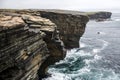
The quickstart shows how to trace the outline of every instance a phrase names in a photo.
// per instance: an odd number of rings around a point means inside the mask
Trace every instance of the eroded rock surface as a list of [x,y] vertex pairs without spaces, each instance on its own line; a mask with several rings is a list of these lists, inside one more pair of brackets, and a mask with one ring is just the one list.
[[19,17],[5,16],[2,17],[1,15],[0,20],[0,31],[8,29],[10,29],[20,26],[24,26],[25,24],[23,20]]
[[58,29],[60,33],[59,32],[60,36],[60,39],[64,42],[65,46],[66,49],[77,48],[79,47],[79,40],[81,36],[82,36],[85,31],[86,24],[89,20],[87,16],[80,14],[79,15],[75,14],[69,14],[65,12],[63,12],[49,11],[49,12],[45,10],[43,11],[39,11],[42,17],[48,18],[49,19],[57,25],[57,29]]
[[41,80],[42,78],[47,76],[47,68],[51,65],[52,65],[56,62],[64,58],[66,54],[66,49],[69,49],[79,47],[79,39],[83,34],[85,30],[86,23],[88,22],[88,17],[83,15],[77,15],[65,13],[52,12],[48,11],[34,10],[0,10],[1,14],[0,15],[0,80]]

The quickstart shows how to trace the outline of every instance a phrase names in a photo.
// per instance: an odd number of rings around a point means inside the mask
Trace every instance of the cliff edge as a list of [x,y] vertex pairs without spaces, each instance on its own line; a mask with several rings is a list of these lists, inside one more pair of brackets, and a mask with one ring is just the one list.
[[68,14],[77,15],[81,15],[88,16],[90,20],[96,20],[100,19],[103,20],[110,19],[112,14],[111,12],[105,11],[89,12],[76,11],[70,10],[63,10],[51,9],[53,10],[49,9],[44,9],[41,11],[54,12],[52,13],[56,12],[55,13]]
[[66,54],[66,50],[68,49],[75,48],[79,47],[79,40],[85,31],[85,29],[86,25],[89,20],[87,16],[81,14],[77,15],[69,13],[59,12],[53,12],[45,10],[0,10],[0,80],[40,80],[43,78],[47,76],[47,68],[51,65],[52,65],[56,62],[64,58]]

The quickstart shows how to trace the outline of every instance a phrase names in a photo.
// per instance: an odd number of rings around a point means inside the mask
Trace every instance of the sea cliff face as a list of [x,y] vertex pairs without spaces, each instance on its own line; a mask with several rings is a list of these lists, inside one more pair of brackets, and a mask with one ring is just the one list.
[[86,25],[88,21],[89,20],[87,16],[83,15],[79,15],[64,13],[53,12],[40,10],[0,10],[0,80],[37,80],[47,76],[47,68],[51,65],[52,65],[56,62],[64,58],[66,54],[66,49],[70,49],[72,48],[79,47],[79,39],[83,34],[85,30]]
[[53,11],[50,12],[49,10],[49,12],[46,10],[42,11],[40,11],[41,16],[49,19],[57,25],[57,29],[59,30],[60,38],[64,43],[66,49],[77,48],[79,47],[79,40],[81,36],[82,36],[85,31],[86,24],[89,20],[88,17],[87,17],[83,15],[67,14],[63,12],[62,13]]

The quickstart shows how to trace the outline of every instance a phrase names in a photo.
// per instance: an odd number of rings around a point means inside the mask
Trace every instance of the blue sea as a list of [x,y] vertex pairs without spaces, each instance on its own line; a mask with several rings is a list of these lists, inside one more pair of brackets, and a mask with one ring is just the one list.
[[81,37],[80,42],[80,48],[74,49],[67,51],[67,54],[65,59],[58,62],[50,67],[48,72],[52,74],[52,76],[42,80],[120,80],[120,13],[113,13],[111,20],[112,21],[97,22],[93,21],[89,21],[86,27],[86,30],[83,36]]

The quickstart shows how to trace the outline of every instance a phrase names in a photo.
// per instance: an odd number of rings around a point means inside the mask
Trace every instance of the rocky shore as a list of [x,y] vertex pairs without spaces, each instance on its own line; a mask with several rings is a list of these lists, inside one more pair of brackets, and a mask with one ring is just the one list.
[[89,20],[89,18],[92,19],[100,18],[105,19],[110,18],[111,14],[104,12],[106,13],[99,13],[93,14],[75,11],[57,10],[18,10],[4,9],[0,9],[0,80],[40,80],[43,78],[48,76],[47,70],[50,65],[52,65],[60,60],[64,59],[66,52],[67,49],[78,48],[79,46],[79,41],[80,37],[84,34],[86,25]]
[[64,58],[66,54],[66,50],[68,49],[75,48],[79,47],[79,38],[84,34],[86,25],[89,20],[87,16],[81,14],[77,15],[76,14],[68,13],[53,12],[41,10],[6,10],[1,9],[0,12],[0,80],[41,80],[42,78],[47,76],[47,68],[51,65],[52,65],[56,62]]

